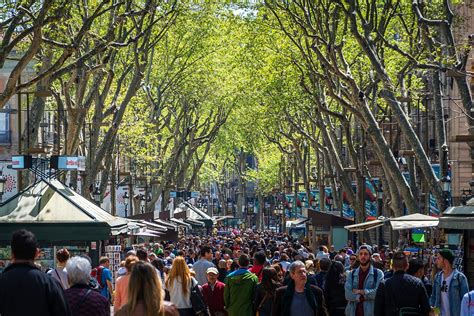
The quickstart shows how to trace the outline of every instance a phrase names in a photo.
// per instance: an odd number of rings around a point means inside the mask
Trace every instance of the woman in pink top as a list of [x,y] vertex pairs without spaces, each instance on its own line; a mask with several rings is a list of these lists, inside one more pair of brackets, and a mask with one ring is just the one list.
[[139,261],[138,257],[134,256],[129,256],[125,261],[125,267],[127,271],[126,275],[119,277],[116,282],[115,286],[115,290],[114,309],[119,310],[128,300],[128,286],[130,277],[130,273],[133,265]]

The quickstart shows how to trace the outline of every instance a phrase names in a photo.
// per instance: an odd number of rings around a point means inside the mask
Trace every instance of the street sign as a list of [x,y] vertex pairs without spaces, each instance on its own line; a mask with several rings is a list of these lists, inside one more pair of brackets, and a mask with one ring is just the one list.
[[22,156],[12,156],[12,160],[11,169],[19,170],[20,169],[28,169],[32,167],[32,156],[24,155],[20,155]]
[[177,192],[175,191],[170,191],[170,196],[168,197],[172,198],[176,198],[177,196]]
[[75,156],[51,156],[50,161],[50,166],[52,169],[61,170],[79,170],[80,162],[80,161],[79,157]]
[[191,198],[196,198],[200,197],[200,192],[191,192]]

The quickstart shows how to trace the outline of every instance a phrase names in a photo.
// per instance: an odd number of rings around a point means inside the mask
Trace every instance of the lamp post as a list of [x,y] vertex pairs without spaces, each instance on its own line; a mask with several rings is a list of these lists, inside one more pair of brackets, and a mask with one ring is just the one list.
[[[446,208],[450,206],[450,197],[449,195],[451,191],[451,180],[449,176],[445,176],[441,178],[442,189],[443,191],[445,202],[445,206]],[[443,211],[442,209],[441,211]]]
[[4,176],[2,171],[0,171],[0,202],[2,202],[2,198],[5,191],[6,181],[6,177]]
[[[379,185],[379,189],[377,192],[378,209],[378,213],[379,217],[383,217],[384,216],[383,211],[383,195],[382,184]],[[383,243],[383,226],[380,226],[378,229],[378,240],[380,247]]]
[[101,198],[101,193],[99,185],[100,184],[96,184],[96,185],[93,192],[93,198],[97,205],[100,206]]
[[128,202],[129,196],[127,191],[125,191],[125,193],[123,195],[125,210],[125,217],[127,218],[128,216],[127,212]]
[[140,197],[140,204],[141,210],[141,214],[143,214],[145,210],[146,201],[147,199],[146,200],[146,195],[142,194]]

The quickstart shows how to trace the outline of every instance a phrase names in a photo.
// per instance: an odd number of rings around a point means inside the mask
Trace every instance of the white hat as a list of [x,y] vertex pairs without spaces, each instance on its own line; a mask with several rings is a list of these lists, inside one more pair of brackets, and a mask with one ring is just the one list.
[[206,270],[206,274],[212,273],[216,275],[220,274],[219,273],[217,269],[218,268],[212,267],[211,267]]

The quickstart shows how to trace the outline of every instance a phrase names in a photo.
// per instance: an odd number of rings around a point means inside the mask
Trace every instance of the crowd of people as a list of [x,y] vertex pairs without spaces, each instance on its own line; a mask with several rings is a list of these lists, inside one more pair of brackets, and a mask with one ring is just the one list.
[[235,316],[325,315],[336,316],[428,315],[461,316],[474,315],[474,292],[469,292],[467,280],[463,273],[453,268],[454,254],[450,249],[441,249],[436,255],[432,267],[425,260],[402,251],[362,244],[356,250],[348,246],[336,251],[333,247],[322,246],[314,253],[305,245],[286,235],[269,232],[260,233],[249,231],[204,237],[188,236],[176,242],[164,242],[124,250],[124,259],[114,281],[107,257],[101,258],[98,267],[93,268],[88,257],[71,257],[66,249],[61,249],[56,253],[57,267],[43,274],[35,265],[34,260],[38,254],[38,246],[35,236],[30,231],[21,230],[12,234],[12,263],[0,276],[0,316],[38,315],[109,316],[112,305],[116,315],[164,315],[183,316],[192,315]]

